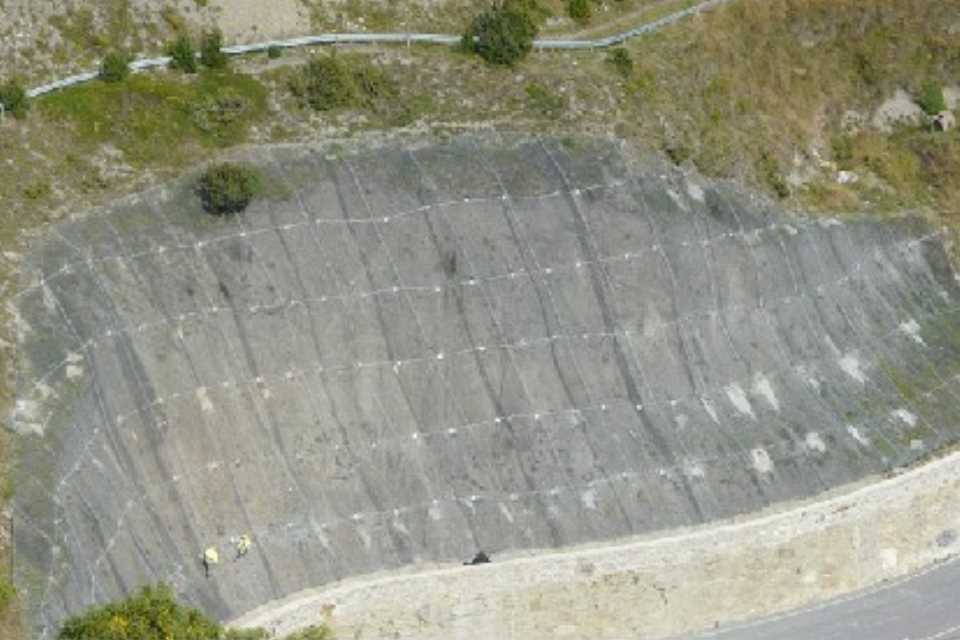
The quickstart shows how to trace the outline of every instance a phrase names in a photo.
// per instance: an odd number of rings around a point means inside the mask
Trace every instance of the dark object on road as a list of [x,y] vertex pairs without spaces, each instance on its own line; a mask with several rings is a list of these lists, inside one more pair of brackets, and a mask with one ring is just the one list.
[[490,557],[482,550],[476,554],[472,560],[462,563],[466,566],[470,566],[490,563],[491,561]]

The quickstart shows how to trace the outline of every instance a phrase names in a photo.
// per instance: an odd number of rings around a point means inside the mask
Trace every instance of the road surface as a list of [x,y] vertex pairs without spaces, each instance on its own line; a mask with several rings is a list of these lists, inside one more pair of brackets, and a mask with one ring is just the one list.
[[696,640],[716,639],[731,640],[960,640],[960,563],[954,558],[921,574],[813,607],[733,627],[695,636]]

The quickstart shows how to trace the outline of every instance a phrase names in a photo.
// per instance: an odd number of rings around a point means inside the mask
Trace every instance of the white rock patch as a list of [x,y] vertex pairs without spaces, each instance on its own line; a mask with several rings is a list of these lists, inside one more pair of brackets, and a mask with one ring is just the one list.
[[861,445],[866,446],[870,446],[870,440],[859,431],[855,426],[851,425],[847,425],[846,429],[848,434]]
[[513,524],[515,519],[513,515],[507,507],[507,506],[501,503],[498,506],[501,513],[507,521],[508,523]]
[[916,415],[905,409],[899,408],[890,413],[891,417],[898,419],[909,426],[912,427],[916,426],[918,419]]
[[758,473],[765,474],[772,473],[774,465],[772,460],[766,450],[760,448],[756,448],[750,451],[754,470],[755,469]]
[[754,379],[753,391],[764,398],[767,402],[775,411],[780,412],[780,407],[779,402],[775,394],[771,383],[769,379],[761,373],[757,373]]
[[709,399],[705,397],[701,397],[700,400],[703,407],[706,412],[710,417],[714,423],[719,424],[719,418],[715,408]]
[[816,432],[807,432],[805,439],[805,444],[809,450],[819,453],[824,453],[826,450],[826,445],[821,436]]
[[865,384],[867,379],[864,373],[860,362],[855,353],[850,353],[843,356],[838,362],[839,365],[846,374],[861,384]]
[[920,332],[921,326],[912,318],[909,320],[904,322],[899,325],[899,330],[917,343],[922,345],[925,344]]
[[196,388],[196,396],[203,412],[210,413],[214,411],[214,406],[209,397],[207,389],[205,387]]
[[755,414],[744,390],[738,383],[734,383],[724,388],[728,398],[736,410],[742,414],[755,419]]
[[886,548],[880,551],[880,556],[881,562],[884,570],[890,571],[897,568],[898,562],[898,552],[896,548]]
[[680,194],[673,189],[666,189],[669,196],[679,208],[685,211],[689,210],[688,204],[681,198]]
[[596,500],[597,496],[596,490],[591,488],[581,494],[581,499],[585,507],[591,510],[597,510],[597,504]]
[[698,185],[692,182],[688,182],[687,187],[687,191],[690,197],[699,202],[705,202],[705,197],[703,189]]
[[701,463],[693,460],[687,460],[684,465],[684,473],[688,478],[699,479],[703,479],[705,476],[705,471]]

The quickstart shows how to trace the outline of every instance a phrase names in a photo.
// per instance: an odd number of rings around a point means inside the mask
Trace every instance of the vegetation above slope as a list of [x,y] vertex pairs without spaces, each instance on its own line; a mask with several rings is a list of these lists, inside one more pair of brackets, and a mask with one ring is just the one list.
[[[162,585],[143,587],[139,592],[124,600],[91,609],[82,615],[67,620],[58,636],[59,640],[269,640],[275,636],[262,629],[237,630],[225,628],[209,618],[199,610],[179,604],[168,586]],[[327,627],[313,627],[284,638],[284,640],[332,640],[332,634]]]

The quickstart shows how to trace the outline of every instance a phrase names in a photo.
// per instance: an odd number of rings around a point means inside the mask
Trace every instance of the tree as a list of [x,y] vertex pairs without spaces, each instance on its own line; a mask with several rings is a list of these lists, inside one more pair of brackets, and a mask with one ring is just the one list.
[[67,620],[58,636],[59,640],[168,640],[174,638],[178,640],[221,640],[223,633],[221,627],[198,610],[180,605],[176,602],[169,587],[162,585],[144,587],[135,595],[125,600],[92,609],[81,615]]
[[262,179],[258,170],[248,165],[232,163],[221,163],[208,168],[201,176],[196,186],[196,190],[206,212],[217,215],[227,215],[243,211],[262,190]]
[[30,105],[26,90],[19,82],[11,80],[0,86],[0,102],[3,106],[5,111],[17,118],[24,118],[29,110]]
[[538,31],[537,25],[528,13],[515,10],[508,5],[496,5],[475,17],[463,35],[462,44],[464,49],[475,53],[488,62],[501,65],[512,66],[529,54]]
[[105,56],[100,65],[99,78],[106,82],[121,82],[127,78],[130,72],[129,64],[131,58],[124,52],[119,52],[115,51],[110,53]]
[[582,22],[589,21],[592,15],[590,0],[568,0],[567,8],[569,16],[575,20]]
[[[161,584],[145,587],[127,599],[91,609],[66,621],[58,636],[58,640],[270,640],[275,636],[262,628],[246,629],[226,629],[197,609],[178,604],[168,586]],[[283,640],[332,640],[333,636],[329,628],[323,625],[310,627],[285,638]]]
[[177,39],[168,46],[167,52],[171,59],[170,66],[175,69],[191,74],[197,72],[197,64],[195,48],[192,41],[189,36],[185,34],[181,34]]
[[212,69],[222,69],[226,67],[228,63],[228,56],[222,51],[223,43],[222,31],[215,30],[205,33],[201,43],[200,54],[200,61],[203,66]]

